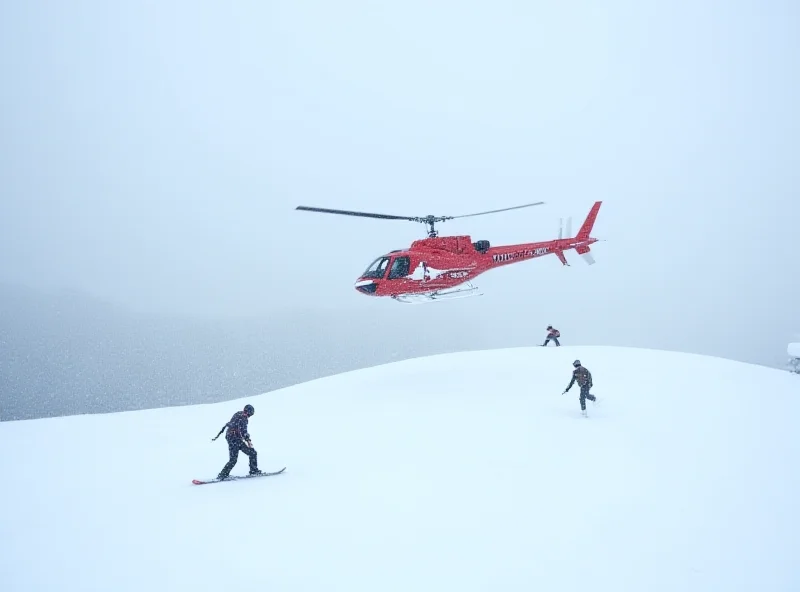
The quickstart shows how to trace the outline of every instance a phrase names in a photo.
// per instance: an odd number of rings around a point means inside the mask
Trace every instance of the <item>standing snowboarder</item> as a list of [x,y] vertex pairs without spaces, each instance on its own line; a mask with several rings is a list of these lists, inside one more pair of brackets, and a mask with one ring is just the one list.
[[548,325],[547,329],[548,333],[546,338],[542,346],[546,347],[551,340],[555,342],[556,346],[560,346],[560,343],[558,339],[560,336],[560,332],[556,329],[551,326],[553,325]]
[[596,397],[588,392],[593,385],[592,376],[589,370],[581,365],[580,359],[573,362],[574,369],[571,380],[562,395],[568,392],[576,381],[580,388],[580,397],[579,399],[582,412],[582,415],[587,416],[585,399],[588,399],[596,403]]
[[218,475],[218,479],[222,480],[228,478],[232,469],[236,465],[240,451],[249,456],[249,475],[257,475],[263,473],[258,469],[257,462],[257,453],[252,444],[248,429],[248,419],[254,415],[254,407],[248,403],[242,411],[236,412],[228,423],[224,426],[213,440],[216,440],[227,427],[226,438],[229,450],[229,460]]

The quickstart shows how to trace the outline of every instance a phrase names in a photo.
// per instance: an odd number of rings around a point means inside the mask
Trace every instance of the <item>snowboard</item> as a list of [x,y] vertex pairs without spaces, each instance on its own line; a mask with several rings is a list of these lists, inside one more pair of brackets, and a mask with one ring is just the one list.
[[196,485],[208,484],[215,483],[262,477],[278,475],[283,473],[286,469],[284,466],[281,470],[273,472],[268,472],[252,475],[240,475],[236,476],[232,475],[227,478],[222,480],[218,479],[201,480],[193,478],[192,483]]

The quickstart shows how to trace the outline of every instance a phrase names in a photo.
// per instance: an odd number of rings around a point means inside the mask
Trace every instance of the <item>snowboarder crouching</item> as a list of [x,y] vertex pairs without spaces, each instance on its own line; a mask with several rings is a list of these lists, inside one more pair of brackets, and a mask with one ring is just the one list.
[[218,475],[218,479],[222,480],[228,478],[232,469],[236,465],[240,451],[249,456],[249,474],[254,475],[263,473],[258,469],[257,462],[257,453],[253,446],[248,430],[248,419],[254,415],[254,407],[248,403],[242,411],[236,412],[228,423],[224,426],[213,440],[216,440],[227,427],[226,438],[229,450],[229,460]]
[[596,397],[588,392],[593,385],[592,376],[589,370],[581,365],[580,359],[573,362],[574,369],[571,380],[562,395],[568,392],[576,381],[580,388],[580,402],[582,415],[586,416],[586,398],[596,403]]
[[556,346],[560,346],[560,343],[558,339],[560,336],[560,332],[549,324],[547,328],[548,332],[547,336],[542,346],[546,347],[551,340],[555,342]]

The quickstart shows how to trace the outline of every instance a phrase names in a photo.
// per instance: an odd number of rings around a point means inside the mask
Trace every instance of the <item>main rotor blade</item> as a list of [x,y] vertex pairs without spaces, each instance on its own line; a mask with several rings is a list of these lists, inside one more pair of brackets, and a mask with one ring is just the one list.
[[517,209],[544,204],[546,202],[537,202],[516,206],[488,211],[476,213],[457,216],[449,216],[445,218],[450,219],[461,218],[500,212]]
[[322,208],[302,206],[297,206],[296,210],[308,211],[326,213],[365,217],[383,219],[402,220],[417,221],[417,218],[373,213]]

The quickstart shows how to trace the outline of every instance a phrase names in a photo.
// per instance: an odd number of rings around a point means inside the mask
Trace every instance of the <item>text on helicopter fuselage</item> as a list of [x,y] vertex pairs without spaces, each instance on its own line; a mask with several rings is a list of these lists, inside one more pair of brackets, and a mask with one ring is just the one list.
[[540,248],[523,250],[510,253],[497,254],[493,255],[493,262],[501,262],[528,257],[543,255],[548,253],[549,249],[545,246]]

